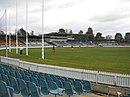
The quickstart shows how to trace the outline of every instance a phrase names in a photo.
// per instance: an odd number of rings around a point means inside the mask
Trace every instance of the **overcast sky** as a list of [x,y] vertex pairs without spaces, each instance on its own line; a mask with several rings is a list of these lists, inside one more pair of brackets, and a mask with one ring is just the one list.
[[[92,27],[95,35],[98,31],[99,32],[103,33],[103,36],[110,35],[115,35],[115,33],[119,32],[123,34],[123,36],[126,32],[130,32],[130,0],[44,0],[44,26],[45,30],[44,28],[45,33],[51,32],[58,31],[59,28],[69,29],[73,30],[74,33],[78,33],[80,29],[84,31],[84,33],[87,31],[88,27]],[[29,6],[29,14],[28,18],[29,22],[29,31],[34,29],[35,33],[40,33],[41,31],[41,23],[42,17],[41,8],[41,0],[28,0]],[[10,16],[10,21],[11,31],[15,31],[14,30],[16,23],[15,17],[16,19],[15,10],[16,6],[15,5],[15,1],[17,0],[0,0],[0,18],[4,12],[4,9],[7,9],[8,15],[9,18]],[[25,28],[26,19],[25,4],[25,0],[18,0],[18,28],[22,28],[21,27]]]

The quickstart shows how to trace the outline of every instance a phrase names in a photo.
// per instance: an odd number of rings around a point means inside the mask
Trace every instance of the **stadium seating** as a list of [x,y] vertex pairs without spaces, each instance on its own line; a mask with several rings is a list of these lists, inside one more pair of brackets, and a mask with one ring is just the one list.
[[5,45],[6,43],[6,41],[2,40],[0,40],[0,45]]
[[85,87],[83,87],[85,92],[91,92],[91,85],[89,81],[83,81],[83,86]]
[[[11,40],[11,45],[16,45],[16,40]],[[25,43],[19,40],[18,43],[20,45],[26,44]]]
[[53,81],[48,81],[48,88],[49,92],[55,95],[55,96],[56,97],[56,95],[62,95],[62,94],[64,90],[65,89],[59,88],[58,88],[57,84]]
[[2,81],[0,81],[0,93],[2,96],[3,97],[14,97],[14,89],[11,87],[7,86],[6,82]]
[[19,94],[20,93],[20,89],[16,78],[14,77],[10,77],[10,86],[14,88],[14,92],[15,94]]
[[3,81],[6,82],[6,83],[9,87],[10,83],[8,76],[4,74],[1,74]]
[[79,81],[75,81],[74,83],[74,87],[77,94],[79,94],[79,95],[83,93],[83,89],[82,85]]
[[63,83],[65,90],[65,94],[69,96],[69,97],[73,95],[74,93],[74,91],[70,83],[68,82],[63,82]]
[[[23,97],[40,97],[37,95],[48,95],[50,93],[55,95],[62,95],[64,93],[70,97],[71,96],[75,93],[79,94],[79,95],[83,93],[84,91],[86,92],[90,92],[91,90],[91,85],[89,81],[85,81],[77,79],[69,78],[61,76],[50,74],[44,73],[28,70],[12,67],[4,64],[0,64],[0,80],[2,84],[4,81],[5,87],[6,85],[5,89],[7,89],[7,87],[10,89],[11,93],[11,95],[18,94],[20,94],[20,92]],[[4,92],[1,89],[0,88],[0,93]],[[5,93],[7,94],[1,94],[3,95],[8,95],[8,92]],[[10,86],[12,88],[9,88]],[[3,96],[5,97],[7,96]],[[13,97],[12,95],[11,97]]]
[[40,87],[36,86],[36,84],[32,82],[28,82],[30,93],[30,97],[40,97]]
[[130,92],[128,95],[124,95],[123,97],[130,97]]
[[20,79],[18,79],[18,81],[20,89],[21,95],[24,97],[29,97],[30,93],[26,83],[24,80]]
[[41,88],[41,93],[44,95],[48,95],[49,93],[48,87],[47,86],[47,82],[43,79],[39,79],[39,84]]

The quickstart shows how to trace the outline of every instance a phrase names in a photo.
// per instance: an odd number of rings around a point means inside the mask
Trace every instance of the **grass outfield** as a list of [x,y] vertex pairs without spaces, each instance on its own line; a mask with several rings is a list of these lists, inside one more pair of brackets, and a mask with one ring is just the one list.
[[[121,73],[126,74],[130,74],[130,47],[90,47],[74,48],[73,50],[70,48],[65,48],[59,47],[55,49],[55,52],[52,51],[52,48],[46,48],[45,51],[45,58],[44,62],[41,58],[41,48],[39,48],[29,49],[29,55],[27,58],[25,55],[25,48],[23,54],[24,55],[16,55],[14,49],[10,54],[9,52],[9,56],[14,58],[18,58],[22,60],[39,63],[43,63],[53,65],[63,66],[67,67],[78,68],[90,70],[95,70],[108,72]],[[5,53],[5,51],[0,51],[0,55],[4,55]]]

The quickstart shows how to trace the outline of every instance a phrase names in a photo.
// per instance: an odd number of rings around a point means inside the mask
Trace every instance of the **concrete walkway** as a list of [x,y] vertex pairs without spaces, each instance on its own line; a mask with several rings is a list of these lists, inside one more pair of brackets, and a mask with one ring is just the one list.
[[[106,95],[99,94],[91,93],[82,93],[84,94],[80,95],[75,94],[72,96],[71,97],[106,97]],[[39,96],[42,97],[55,97],[55,95],[49,94],[50,95]],[[56,95],[56,97],[68,97],[70,96],[67,96],[67,95],[63,93],[63,95],[62,96]],[[13,97],[24,97],[20,95],[22,94],[18,94]]]

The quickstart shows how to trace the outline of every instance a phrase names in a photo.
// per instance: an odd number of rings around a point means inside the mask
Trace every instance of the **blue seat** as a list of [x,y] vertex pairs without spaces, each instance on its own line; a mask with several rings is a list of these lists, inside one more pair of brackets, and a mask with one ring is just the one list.
[[72,83],[70,84],[74,85],[74,82],[76,82],[70,79],[69,79],[65,81]]
[[30,81],[30,79],[28,75],[23,75],[23,79],[26,81]]
[[2,96],[3,97],[14,97],[14,89],[11,87],[7,86],[6,82],[2,81],[0,81],[0,92]]
[[15,77],[16,77],[16,76],[14,72],[10,72],[10,76]]
[[89,81],[85,81],[84,79],[83,83],[83,87],[85,92],[91,92],[91,85]]
[[11,87],[15,88],[14,89],[14,93],[16,94],[20,93],[20,89],[16,78],[14,77],[10,77],[10,83]]
[[33,77],[32,78],[31,76],[30,81],[36,84],[36,86],[39,86],[37,78]]
[[0,73],[0,80],[2,80],[2,77]]
[[128,95],[124,95],[123,97],[130,97]]
[[83,93],[83,89],[82,85],[79,81],[75,81],[74,83],[74,87],[77,94],[79,94],[79,95]]
[[2,74],[3,73],[4,75],[4,71],[1,67],[0,73]]
[[7,75],[3,74],[1,74],[3,82],[4,80],[9,87],[10,85],[9,77]]
[[63,89],[59,88],[58,87],[56,83],[52,81],[49,81],[48,84],[48,89],[50,93],[55,95],[55,97],[56,97],[57,93],[59,95],[62,95],[63,91]]
[[22,71],[19,73],[22,75],[22,79],[25,74],[23,71]]
[[55,80],[57,79],[58,78],[53,75],[51,75],[51,77],[54,81]]
[[10,76],[10,72],[6,70],[5,71],[5,75]]
[[56,79],[54,79],[54,80],[59,88],[63,88],[63,85],[61,81]]
[[64,81],[68,80],[68,78],[66,77],[60,77],[65,80]]
[[22,75],[18,72],[14,73],[16,74],[16,78],[21,79],[22,79]]
[[58,81],[59,79],[62,83],[66,81],[65,80],[64,78],[58,78]]
[[65,94],[69,96],[69,97],[73,95],[74,94],[73,89],[70,83],[68,82],[63,82],[63,85],[65,89]]
[[44,74],[45,78],[51,78],[49,74]]
[[18,81],[20,88],[21,95],[24,97],[29,97],[30,93],[29,94],[29,90],[25,81],[21,79],[18,79]]
[[36,84],[32,82],[28,82],[29,85],[29,89],[31,93],[30,92],[30,97],[40,97],[40,88],[36,86]]
[[39,84],[41,88],[41,93],[44,95],[48,95],[49,93],[47,85],[47,82],[46,81],[42,79],[37,79],[39,80]]
[[49,82],[49,81],[53,81],[53,79],[48,77],[46,77],[46,81]]

